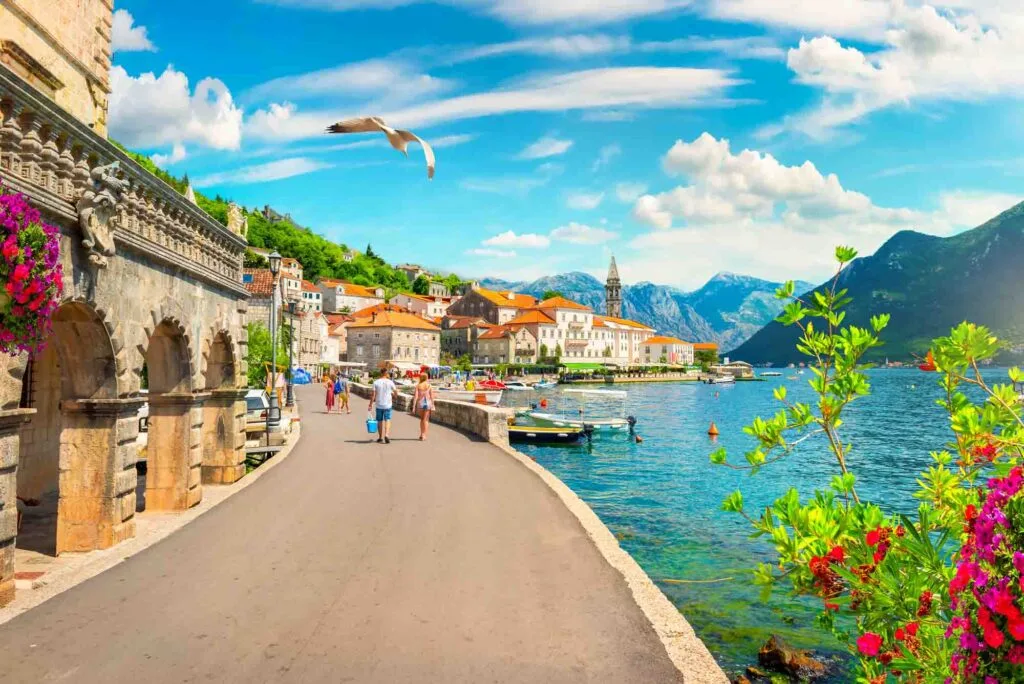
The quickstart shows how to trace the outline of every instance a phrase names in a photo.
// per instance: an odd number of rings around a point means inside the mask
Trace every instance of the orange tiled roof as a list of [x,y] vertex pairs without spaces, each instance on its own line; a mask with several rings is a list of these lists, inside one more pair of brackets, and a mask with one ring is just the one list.
[[406,313],[413,313],[408,309],[399,305],[392,304],[380,303],[381,304],[372,305],[359,310],[351,314],[354,319],[369,318],[375,313],[386,311],[392,311]]
[[390,327],[417,329],[438,332],[438,328],[420,316],[403,311],[386,310],[378,312],[375,316],[360,319],[349,326],[350,329],[357,328]]
[[320,288],[315,285],[311,282],[306,280],[302,280],[302,290],[304,291],[317,293],[321,292]]
[[[270,298],[273,291],[273,278],[269,269],[253,269],[247,268],[243,270],[244,276],[252,276],[250,282],[243,282],[245,288],[252,296]],[[243,281],[250,280],[249,278],[243,277]]]
[[448,329],[464,329],[473,327],[488,328],[496,327],[494,325],[482,320],[478,318],[464,318],[454,322]]
[[321,279],[318,284],[328,287],[342,287],[344,294],[350,296],[370,298],[380,298],[375,292],[376,287],[368,287],[355,284],[340,280],[332,279]]
[[541,310],[537,309],[530,309],[520,314],[508,322],[506,325],[513,326],[533,324],[541,324],[554,325],[555,321]]
[[655,336],[645,340],[644,344],[684,345],[689,343],[674,337],[664,336]]
[[335,326],[354,321],[354,317],[346,314],[336,313],[326,313],[326,317],[331,326]]
[[588,311],[592,311],[591,308],[578,303],[563,297],[557,296],[543,301],[536,305],[536,308],[541,309],[557,308],[564,309],[570,309]]
[[537,299],[529,295],[515,293],[507,291],[501,292],[494,291],[478,287],[475,291],[493,303],[498,306],[512,308],[529,308],[535,306],[537,303]]
[[717,343],[710,342],[712,343],[694,343],[693,346],[695,351],[717,351],[718,347]]
[[629,327],[644,330],[653,330],[653,328],[638,322],[627,319],[605,316],[595,316],[595,319],[601,318],[602,322],[608,321]]
[[500,339],[509,335],[513,331],[507,326],[495,326],[480,335],[479,339]]

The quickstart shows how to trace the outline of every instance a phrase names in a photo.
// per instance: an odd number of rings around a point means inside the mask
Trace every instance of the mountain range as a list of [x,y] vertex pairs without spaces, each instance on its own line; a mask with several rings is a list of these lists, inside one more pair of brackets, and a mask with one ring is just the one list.
[[[912,356],[924,357],[934,338],[947,335],[952,327],[965,320],[985,325],[1007,343],[1002,359],[1017,362],[1024,352],[1024,203],[1019,204],[978,227],[950,237],[942,238],[904,230],[891,237],[874,255],[858,258],[841,274],[840,284],[853,300],[847,309],[846,323],[867,327],[871,314],[891,313],[891,321],[882,336],[885,345],[872,351],[870,359],[909,360]],[[732,352],[733,357],[756,363],[783,364],[807,359],[794,350],[798,330],[771,322]]]
[[[751,277],[720,272],[698,290],[689,293],[673,287],[643,282],[622,287],[623,315],[653,327],[661,334],[675,336],[688,341],[717,342],[722,350],[736,347],[777,316],[783,306],[773,296],[779,284]],[[482,279],[481,285],[490,289],[511,290],[540,297],[548,290],[558,291],[564,296],[601,312],[606,310],[604,283],[582,271],[542,277],[529,283],[492,279]],[[798,283],[798,291],[804,291],[813,286],[808,283]]]

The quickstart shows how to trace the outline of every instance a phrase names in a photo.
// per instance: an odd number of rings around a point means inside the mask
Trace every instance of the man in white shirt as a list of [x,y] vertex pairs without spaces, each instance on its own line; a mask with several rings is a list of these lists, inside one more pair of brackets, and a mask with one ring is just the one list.
[[373,384],[373,388],[368,409],[376,409],[376,419],[378,426],[378,443],[390,444],[390,430],[392,417],[393,399],[397,394],[397,388],[395,384],[387,375],[385,371],[381,371],[378,378]]

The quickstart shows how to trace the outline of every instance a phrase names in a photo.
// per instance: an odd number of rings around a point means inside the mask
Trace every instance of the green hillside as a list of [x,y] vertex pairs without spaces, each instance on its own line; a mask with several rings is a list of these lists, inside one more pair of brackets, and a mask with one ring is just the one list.
[[[267,220],[260,211],[242,207],[248,218],[248,241],[251,246],[276,250],[283,256],[297,259],[303,266],[304,277],[312,282],[320,278],[336,278],[367,286],[379,286],[400,291],[412,291],[412,286],[405,274],[392,268],[368,246],[364,253],[352,252],[352,261],[346,261],[347,246],[333,242],[307,228],[299,226],[288,218],[272,221]],[[150,158],[119,146],[122,150],[154,175],[184,194],[188,186],[188,176],[176,177],[158,167]],[[229,200],[218,195],[212,198],[196,190],[197,205],[216,220],[226,226]],[[261,265],[259,257],[250,253],[246,259],[246,265],[253,266]],[[454,284],[459,278],[449,278]]]
[[[987,326],[1008,344],[1003,359],[1019,358],[1024,351],[1024,202],[980,226],[945,239],[905,230],[894,235],[873,255],[856,259],[842,276],[842,283],[853,300],[847,312],[847,322],[865,327],[872,314],[891,313],[891,321],[883,336],[885,345],[871,352],[874,359],[908,360],[924,356],[934,338],[948,334],[951,327],[966,320]],[[795,349],[797,330],[771,322],[728,355],[750,362],[782,364],[805,360]]]

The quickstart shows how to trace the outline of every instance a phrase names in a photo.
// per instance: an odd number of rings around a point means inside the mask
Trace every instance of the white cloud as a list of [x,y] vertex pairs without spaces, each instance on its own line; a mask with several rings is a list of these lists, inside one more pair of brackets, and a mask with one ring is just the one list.
[[803,40],[787,54],[787,63],[799,82],[820,89],[823,94],[822,102],[814,109],[794,115],[764,131],[766,136],[787,130],[797,130],[815,138],[825,138],[837,128],[850,124],[880,109],[917,103],[979,101],[999,96],[1018,97],[1024,85],[1024,71],[1017,66],[1024,58],[1024,21],[1021,16],[993,15],[1000,25],[986,25],[975,14],[940,11],[928,5],[913,7],[895,5],[890,27],[884,34],[884,49],[866,52],[856,47],[846,46],[830,35]]
[[1017,194],[997,193],[982,191],[965,191],[961,190],[941,193],[939,199],[940,213],[944,215],[953,226],[976,227],[993,218],[1000,213],[1024,200],[1024,193]]
[[641,196],[647,192],[647,185],[642,183],[624,182],[616,185],[615,191],[619,200],[627,203],[636,201]]
[[[601,2],[590,0],[439,0],[444,4],[462,7],[492,15],[508,23],[518,25],[573,24],[597,24],[621,21],[632,18],[659,14],[689,5],[691,0],[605,0]],[[270,3],[289,6],[340,11],[370,8],[390,9],[416,4],[420,0],[262,0]]]
[[294,157],[212,174],[194,180],[193,184],[197,187],[205,187],[219,185],[235,185],[268,182],[306,174],[324,169],[331,168],[332,164],[301,157]]
[[378,98],[390,107],[426,96],[436,95],[449,90],[455,86],[455,82],[431,76],[418,70],[408,62],[397,59],[371,59],[307,73],[277,78],[255,86],[245,94],[247,100],[280,99],[298,99],[323,96],[342,97]]
[[185,159],[187,155],[184,145],[175,142],[170,155],[154,154],[150,157],[157,166],[164,167],[181,161]]
[[699,52],[719,53],[740,59],[783,60],[786,54],[775,39],[762,36],[750,36],[730,38],[711,38],[704,36],[689,36],[667,41],[651,41],[638,44],[636,48],[641,52],[678,52],[682,53]]
[[532,160],[559,156],[566,153],[573,145],[573,140],[561,139],[547,136],[537,140],[528,146],[517,155],[517,159],[528,160]]
[[205,78],[197,84],[194,93],[190,93],[188,78],[170,66],[158,77],[152,71],[132,78],[120,65],[111,69],[111,93],[109,101],[109,126],[111,136],[132,148],[146,148],[178,143],[193,142],[216,149],[236,149],[240,146],[242,131],[242,111],[235,104],[227,87],[219,79]]
[[514,258],[517,252],[513,251],[486,248],[472,248],[465,251],[467,255],[489,258]]
[[596,172],[609,164],[622,153],[622,149],[620,145],[616,144],[611,144],[603,147],[600,151],[598,157],[592,165],[592,171]]
[[111,33],[112,51],[117,52],[142,51],[156,51],[155,45],[148,39],[146,26],[134,26],[134,19],[131,13],[123,9],[119,9],[114,12]]
[[472,47],[457,53],[450,58],[451,63],[455,63],[515,54],[527,54],[566,59],[577,59],[626,51],[630,48],[631,42],[628,36],[613,36],[602,34],[575,34],[564,36],[536,37]]
[[592,210],[597,208],[602,202],[604,198],[604,193],[594,193],[576,192],[568,195],[566,203],[569,208],[580,210]]
[[550,244],[550,239],[546,236],[533,233],[517,234],[513,231],[509,230],[487,239],[483,241],[483,245],[490,247],[521,248],[547,248]]
[[471,142],[478,137],[476,134],[453,134],[442,136],[428,141],[434,149],[439,149],[458,146],[467,143]]
[[559,227],[552,231],[550,235],[551,239],[575,244],[592,245],[603,244],[619,236],[616,232],[572,222],[567,225]]
[[870,39],[880,37],[884,31],[889,17],[891,0],[767,0],[710,0],[705,13],[714,18],[737,22],[744,22],[800,31],[817,32],[826,32],[836,35]]

